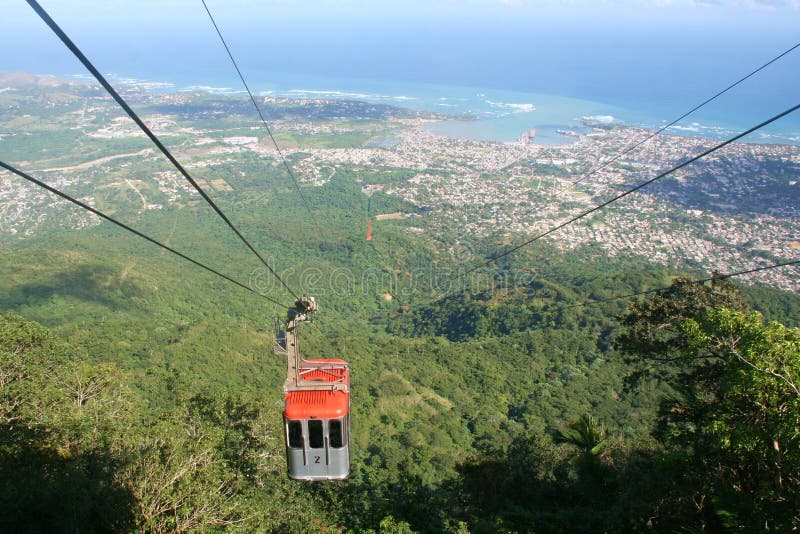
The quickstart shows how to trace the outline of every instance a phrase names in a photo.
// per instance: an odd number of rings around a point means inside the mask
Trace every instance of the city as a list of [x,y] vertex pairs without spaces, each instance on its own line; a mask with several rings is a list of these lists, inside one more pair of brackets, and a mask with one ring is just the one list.
[[[653,133],[645,129],[595,125],[570,144],[554,146],[523,142],[501,143],[453,139],[426,132],[425,125],[442,117],[416,113],[393,113],[391,108],[336,101],[285,101],[269,97],[263,104],[292,109],[292,113],[273,122],[273,130],[297,136],[276,140],[300,182],[321,187],[341,168],[358,169],[366,191],[381,190],[426,210],[423,220],[415,219],[407,230],[458,228],[465,235],[498,245],[524,241],[567,221],[715,145],[714,140],[662,134],[630,150]],[[563,253],[591,244],[601,246],[606,255],[640,256],[662,266],[728,273],[800,259],[800,148],[789,145],[735,143],[544,238]],[[108,154],[88,160],[77,153],[53,159],[45,148],[27,155],[18,165],[96,207],[105,198],[123,199],[138,213],[187,202],[196,192],[173,171],[137,172],[144,165],[155,167],[162,158],[153,148],[140,148],[143,136],[128,118],[119,116],[104,97],[57,93],[44,105],[58,125],[81,130],[89,139],[115,143]],[[201,186],[223,196],[238,187],[234,180],[211,176],[221,168],[228,168],[226,176],[245,177],[245,170],[234,171],[244,157],[255,157],[273,169],[280,161],[274,145],[258,124],[219,119],[217,129],[202,126],[217,112],[204,111],[194,116],[151,112],[144,117],[157,136],[176,144],[176,156],[190,169],[203,168]],[[0,175],[0,232],[8,236],[30,236],[50,224],[73,229],[100,223],[94,215],[82,213],[6,173]],[[22,102],[32,131],[13,127],[20,122],[9,105],[0,124],[0,151],[13,137],[38,135],[36,122],[29,121],[35,109],[23,92],[14,102]],[[799,269],[789,267],[751,275],[748,281],[800,292]],[[209,95],[157,94],[130,88],[131,95],[154,108],[176,108]],[[392,170],[406,171],[410,178],[371,186],[369,177]],[[296,112],[304,107],[315,111],[305,118]],[[16,94],[8,87],[3,97]],[[81,87],[66,92],[88,91]]]

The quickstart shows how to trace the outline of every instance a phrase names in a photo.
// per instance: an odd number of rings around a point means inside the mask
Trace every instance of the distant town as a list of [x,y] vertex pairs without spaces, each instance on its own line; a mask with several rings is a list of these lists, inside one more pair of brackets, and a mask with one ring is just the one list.
[[[381,191],[424,209],[424,215],[409,219],[408,232],[456,228],[464,237],[500,244],[517,243],[536,236],[717,144],[716,140],[661,134],[612,162],[617,155],[652,134],[647,129],[587,124],[587,133],[570,132],[572,143],[557,146],[536,144],[535,130],[525,132],[516,143],[502,143],[454,139],[429,133],[424,125],[443,117],[371,104],[331,100],[285,100],[272,98],[262,102],[278,116],[270,122],[278,145],[304,187],[322,186],[344,167],[358,170],[364,193]],[[608,256],[638,256],[671,268],[734,272],[800,258],[800,148],[791,145],[734,143],[583,219],[543,238],[564,253],[592,244]],[[133,124],[97,88],[40,77],[0,78],[0,158],[102,209],[127,210],[138,213],[191,203],[197,194],[169,167]],[[175,155],[190,169],[203,169],[202,185],[218,196],[237,190],[237,178],[246,178],[255,160],[273,168],[280,162],[275,146],[244,103],[202,93],[151,93],[146,87],[126,87],[126,96],[136,101],[152,131],[175,147]],[[100,222],[5,172],[0,173],[0,239],[19,239],[52,228],[82,228]],[[800,269],[789,267],[751,275],[743,281],[800,292]],[[371,178],[394,170],[404,171],[407,178],[387,181]]]

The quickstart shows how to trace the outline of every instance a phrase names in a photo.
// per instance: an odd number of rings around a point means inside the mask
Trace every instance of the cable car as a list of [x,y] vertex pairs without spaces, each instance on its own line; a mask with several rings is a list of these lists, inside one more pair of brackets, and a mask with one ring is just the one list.
[[319,359],[305,360],[301,357],[298,342],[297,328],[300,322],[310,321],[311,314],[317,310],[313,297],[302,296],[295,304],[295,308],[290,310],[285,330],[279,338],[278,351],[287,355],[288,365],[287,377],[284,387],[284,431],[286,446],[288,477],[299,480],[340,480],[348,477],[350,469],[349,439],[350,423],[349,368],[345,359]]
[[346,361],[337,359],[323,360],[302,360],[303,367],[298,370],[304,381],[315,382],[317,386],[326,389],[310,389],[292,388],[285,393],[284,419],[287,448],[287,461],[289,477],[302,480],[326,480],[345,479],[349,474],[349,370]]

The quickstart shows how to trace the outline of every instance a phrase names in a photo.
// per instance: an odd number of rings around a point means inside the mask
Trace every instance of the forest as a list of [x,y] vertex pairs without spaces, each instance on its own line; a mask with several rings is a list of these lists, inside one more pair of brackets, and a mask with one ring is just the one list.
[[[219,202],[291,285],[315,296],[322,307],[316,324],[301,331],[306,355],[347,359],[352,369],[352,475],[344,482],[304,483],[287,479],[281,415],[285,361],[273,353],[276,323],[285,311],[107,224],[81,230],[53,230],[31,239],[4,239],[0,259],[0,449],[0,530],[17,532],[93,531],[404,532],[792,531],[800,528],[800,329],[800,295],[728,280],[694,283],[701,273],[675,272],[634,257],[601,258],[586,248],[564,254],[544,243],[489,267],[466,281],[457,276],[475,257],[488,256],[496,246],[478,241],[467,244],[475,256],[452,255],[453,237],[410,234],[408,219],[376,221],[373,241],[363,240],[367,201],[358,180],[371,181],[367,171],[342,168],[325,186],[303,188],[314,211],[309,214],[279,169],[266,179],[269,185],[245,184]],[[207,209],[191,206],[129,216],[136,226],[282,300],[291,300]],[[418,208],[378,192],[368,200],[374,213],[417,212]],[[375,181],[406,178],[376,172]],[[617,298],[657,289],[639,298]]]

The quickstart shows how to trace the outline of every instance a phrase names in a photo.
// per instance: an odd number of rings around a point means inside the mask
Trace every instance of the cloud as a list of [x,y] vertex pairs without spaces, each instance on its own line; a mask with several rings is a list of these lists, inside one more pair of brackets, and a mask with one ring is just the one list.
[[[438,0],[448,2],[466,5],[495,5],[500,4],[512,7],[539,6],[555,7],[560,6],[585,7],[601,5],[616,7],[645,8],[654,7],[658,8],[671,7],[675,8],[696,6],[709,7],[724,7],[738,9],[756,9],[763,10],[796,9],[800,8],[800,0],[598,0],[539,0],[535,1],[529,0]],[[434,4],[437,0],[429,0]]]
[[783,7],[785,7],[789,4],[784,0],[751,0],[752,4],[757,7],[762,7],[772,9]]

